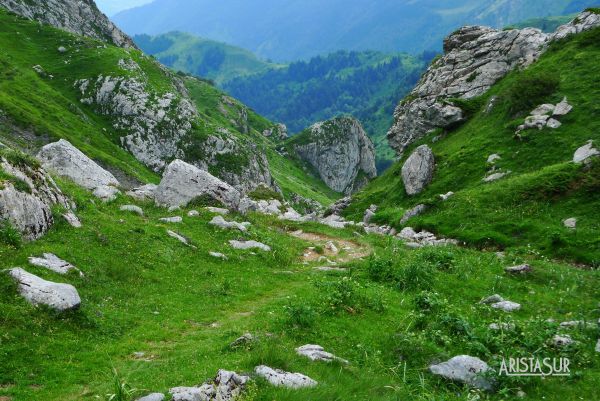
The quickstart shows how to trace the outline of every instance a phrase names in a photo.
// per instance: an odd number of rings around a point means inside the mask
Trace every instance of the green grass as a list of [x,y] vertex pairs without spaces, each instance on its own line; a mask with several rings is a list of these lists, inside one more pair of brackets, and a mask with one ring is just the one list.
[[[448,132],[434,132],[407,151],[404,158],[355,197],[355,201],[346,213],[358,222],[367,207],[374,203],[380,206],[375,221],[401,227],[399,221],[405,211],[422,202],[432,206],[427,213],[410,221],[408,225],[424,228],[482,247],[533,249],[547,256],[561,258],[596,266],[600,264],[597,211],[600,207],[597,185],[598,168],[596,163],[591,169],[581,169],[569,163],[575,150],[590,140],[600,143],[599,101],[600,91],[595,83],[600,70],[598,66],[600,29],[595,29],[554,45],[539,61],[523,71],[511,73],[481,98],[469,101],[472,117],[464,124]],[[404,191],[400,173],[402,164],[413,148],[426,142],[432,148],[436,157],[436,169],[433,181],[421,194],[410,198]],[[558,103],[565,95],[574,107],[573,111],[560,119],[563,125],[559,129],[530,130],[522,133],[522,140],[515,139],[514,132],[523,119],[534,107],[543,102]],[[495,152],[503,158],[496,163],[497,168],[513,171],[508,177],[496,183],[486,184],[481,181],[488,171],[487,157]],[[562,224],[563,219],[577,216],[581,226],[575,231],[567,230]],[[447,202],[440,202],[438,195],[450,191],[457,194]],[[489,114],[484,111],[492,96],[496,98],[495,106]],[[535,103],[530,101],[535,93]],[[431,141],[438,135],[439,141]]]
[[[146,217],[119,211],[119,206],[132,200],[121,198],[109,205],[92,202],[90,195],[62,181],[63,190],[76,200],[83,228],[74,230],[61,220],[46,237],[18,248],[0,244],[0,259],[4,268],[20,266],[49,280],[71,283],[77,287],[83,300],[80,311],[59,315],[43,308],[33,308],[17,295],[15,286],[6,275],[0,275],[0,327],[3,334],[0,338],[0,395],[16,401],[94,400],[129,388],[165,392],[172,386],[199,384],[222,368],[249,373],[258,363],[306,374],[320,382],[315,389],[292,391],[274,388],[259,380],[252,388],[253,400],[402,400],[465,400],[473,391],[431,376],[425,368],[432,362],[465,353],[481,357],[497,368],[502,356],[570,357],[575,374],[570,378],[500,379],[498,394],[479,394],[483,399],[498,400],[514,395],[519,387],[535,400],[594,399],[600,366],[593,352],[598,330],[569,330],[578,344],[564,350],[553,349],[547,342],[559,329],[543,320],[599,319],[595,293],[600,283],[598,272],[573,269],[532,255],[508,254],[504,263],[491,253],[456,248],[407,250],[399,242],[381,237],[358,237],[349,230],[338,231],[315,224],[286,224],[266,216],[246,216],[253,224],[248,234],[220,230],[208,225],[211,215],[188,218],[185,210],[175,213],[185,217],[180,226],[157,222],[169,213],[142,202]],[[352,270],[347,275],[315,273],[299,259],[308,244],[284,233],[298,228],[353,240],[372,248],[375,256],[346,264]],[[86,277],[73,274],[62,277],[44,269],[28,266],[27,257],[50,251],[78,266]],[[314,342],[351,361],[351,365],[313,363],[294,354],[294,347]],[[480,299],[495,292],[524,305],[521,311],[508,315],[477,304]],[[226,241],[242,237],[259,240],[273,247],[273,253],[233,251]],[[511,278],[502,273],[503,266],[524,261],[533,264],[534,274]],[[233,350],[227,345],[247,331],[259,337],[258,341],[242,349]],[[518,325],[515,333],[489,332],[487,324],[497,321],[512,321]],[[168,228],[187,236],[198,249],[190,248],[165,235]],[[230,259],[222,262],[207,255],[214,250],[226,253]],[[378,262],[390,271],[389,275],[375,274]],[[145,352],[145,357],[136,359],[133,352]]]

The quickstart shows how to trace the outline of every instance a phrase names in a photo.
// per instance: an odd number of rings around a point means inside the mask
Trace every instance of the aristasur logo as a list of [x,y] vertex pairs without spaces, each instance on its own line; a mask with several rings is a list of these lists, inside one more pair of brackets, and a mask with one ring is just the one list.
[[511,358],[503,359],[500,370],[499,375],[512,376],[537,376],[541,377],[552,376],[570,376],[570,368],[569,370],[570,360],[567,358],[543,358],[543,359],[531,357]]

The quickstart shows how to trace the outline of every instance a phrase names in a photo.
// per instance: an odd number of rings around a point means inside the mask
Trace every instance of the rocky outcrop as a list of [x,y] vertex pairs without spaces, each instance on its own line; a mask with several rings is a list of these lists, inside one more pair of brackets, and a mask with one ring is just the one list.
[[44,253],[42,257],[29,257],[28,259],[29,263],[35,266],[45,268],[59,274],[67,274],[71,271],[78,271],[81,273],[76,267],[69,263],[59,258],[55,255],[50,253]]
[[414,195],[420,193],[432,180],[435,167],[435,158],[430,148],[426,145],[421,145],[410,156],[403,165],[401,173],[406,192],[409,195]]
[[464,114],[461,109],[452,103],[451,98],[469,99],[482,95],[496,82],[514,69],[525,67],[536,61],[546,49],[549,42],[563,38],[571,34],[578,33],[600,25],[600,16],[589,12],[585,12],[570,23],[559,28],[555,34],[546,34],[537,29],[528,28],[520,30],[500,30],[479,26],[469,26],[461,28],[444,40],[444,56],[432,63],[415,88],[397,107],[394,114],[395,123],[388,133],[388,141],[400,156],[407,146],[438,128],[446,128],[463,120]]
[[368,181],[377,176],[374,147],[361,125],[355,118],[343,117],[315,124],[295,138],[291,142],[294,150],[299,157],[307,162],[316,169],[323,181],[333,190],[346,194],[354,193],[366,185]]
[[266,137],[270,138],[274,140],[284,140],[288,138],[288,133],[287,126],[283,124],[279,123],[277,124],[276,124],[272,127],[263,131],[262,134]]
[[60,206],[70,214],[72,214],[70,201],[62,193],[53,180],[46,172],[33,161],[28,162],[25,156],[15,151],[5,148],[0,155],[0,222],[5,221],[21,233],[28,240],[38,239],[48,231],[54,222],[52,211],[53,206]]
[[234,372],[223,370],[219,370],[215,379],[196,387],[176,387],[169,390],[169,392],[172,396],[172,401],[232,401],[238,398],[241,394],[250,378],[249,376],[241,375]]
[[47,0],[41,1],[19,0],[0,0],[0,6],[6,9],[31,20],[36,20],[73,33],[110,42],[118,46],[128,48],[136,48],[134,42],[111,22],[97,7],[94,0]]
[[76,309],[80,306],[81,300],[77,291],[74,287],[68,284],[56,283],[44,280],[39,277],[29,273],[20,268],[15,268],[8,271],[9,275],[17,282],[19,293],[29,302],[34,305],[44,305],[61,312],[64,311]]
[[62,139],[57,142],[46,145],[41,149],[37,156],[44,168],[62,177],[72,180],[74,183],[94,192],[94,195],[104,200],[113,200],[118,191],[116,188],[119,184],[118,180],[109,172],[105,170],[66,140]]

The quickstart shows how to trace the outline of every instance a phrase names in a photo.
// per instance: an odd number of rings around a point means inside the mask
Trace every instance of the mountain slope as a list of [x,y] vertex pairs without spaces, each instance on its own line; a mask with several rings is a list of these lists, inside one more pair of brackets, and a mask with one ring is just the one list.
[[132,38],[142,51],[153,56],[163,64],[171,68],[215,81],[218,85],[235,78],[248,75],[262,73],[271,68],[278,68],[278,65],[261,60],[250,52],[237,47],[214,41],[199,38],[189,34],[178,32],[169,33],[152,37],[147,35],[137,35]]
[[[600,205],[598,181],[600,164],[595,160],[588,167],[571,163],[575,150],[592,140],[598,147],[600,127],[598,119],[600,95],[597,84],[600,27],[556,43],[535,63],[522,72],[514,71],[482,96],[460,104],[470,109],[471,116],[463,125],[433,132],[409,146],[401,161],[357,195],[348,213],[357,219],[372,202],[381,206],[375,219],[402,228],[400,221],[405,211],[419,204],[429,205],[429,210],[406,223],[414,227],[423,228],[482,247],[515,248],[525,253],[535,250],[551,257],[561,257],[595,266],[600,263],[598,221],[595,215]],[[402,165],[413,149],[420,144],[428,144],[433,150],[437,164],[432,183],[421,194],[411,197],[406,194],[401,177]],[[559,103],[565,96],[574,109],[560,120],[562,124],[558,129],[527,130],[515,136],[515,130],[535,107],[543,103]],[[485,183],[482,178],[498,172],[511,173],[497,182]],[[576,231],[563,226],[563,220],[576,216],[579,222]],[[532,88],[536,83],[553,89],[537,94]],[[456,192],[448,201],[442,201],[438,196],[449,191]],[[492,153],[501,158],[491,163],[485,162]]]
[[272,0],[261,0],[250,2],[239,0],[225,0],[217,3],[207,0],[159,0],[150,4],[118,14],[113,19],[129,34],[158,34],[176,30],[193,33],[199,36],[232,44],[249,50],[260,56],[278,61],[289,61],[306,58],[339,50],[377,50],[386,52],[401,51],[416,53],[431,49],[440,50],[442,38],[457,27],[466,24],[480,24],[501,27],[530,18],[573,13],[582,9],[565,12],[573,0],[542,0],[533,2],[522,0],[400,0],[396,1],[384,0],[333,0],[325,2],[314,0],[294,0],[283,2]]

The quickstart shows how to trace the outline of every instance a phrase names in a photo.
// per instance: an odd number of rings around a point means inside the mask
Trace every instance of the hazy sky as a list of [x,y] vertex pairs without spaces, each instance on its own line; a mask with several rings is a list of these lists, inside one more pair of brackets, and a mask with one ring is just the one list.
[[148,3],[152,2],[154,0],[96,0],[97,5],[103,12],[109,16],[111,16],[121,11]]

